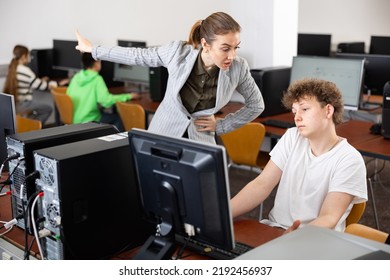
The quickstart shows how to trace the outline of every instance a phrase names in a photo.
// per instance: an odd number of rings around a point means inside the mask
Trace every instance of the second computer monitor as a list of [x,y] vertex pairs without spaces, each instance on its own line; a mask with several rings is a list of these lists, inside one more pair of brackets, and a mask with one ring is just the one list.
[[371,36],[370,45],[370,54],[381,54],[390,55],[390,36]]
[[335,57],[341,58],[345,58],[361,60],[365,60],[364,67],[364,93],[370,93],[376,95],[383,95],[383,88],[387,81],[390,81],[390,55],[363,54],[356,54],[338,53]]
[[[12,134],[16,133],[16,119],[15,115],[16,113],[15,109],[14,96],[9,94],[4,93],[0,93],[0,167],[8,156],[6,140],[6,136]],[[4,164],[3,171],[8,171],[8,164]]]
[[[127,65],[116,63],[114,66],[114,80],[117,81],[123,82],[126,84],[132,83],[137,84],[149,87],[149,67],[136,65]],[[123,47],[131,47],[146,48],[146,42],[140,41],[118,40],[118,46]]]
[[326,56],[330,56],[331,50],[331,34],[314,34],[298,33],[297,54],[300,55]]
[[78,50],[75,49],[78,43],[77,41],[66,40],[62,40],[54,39],[53,42],[53,68],[56,69],[76,72],[82,69],[81,54]]
[[336,85],[341,91],[344,101],[344,108],[350,110],[358,110],[360,105],[362,90],[362,83],[364,67],[364,61],[362,60],[340,59],[342,58],[326,57],[296,56],[293,60],[290,83],[303,78],[316,78],[330,81],[336,84]]

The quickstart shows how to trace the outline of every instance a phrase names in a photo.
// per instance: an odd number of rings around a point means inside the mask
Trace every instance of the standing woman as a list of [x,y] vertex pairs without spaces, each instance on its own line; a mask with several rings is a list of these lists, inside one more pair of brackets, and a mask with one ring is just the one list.
[[[33,98],[33,90],[40,90],[44,91],[53,87],[57,87],[58,85],[56,81],[50,81],[48,77],[38,78],[32,70],[27,65],[30,60],[30,55],[27,47],[20,45],[15,45],[13,52],[13,57],[8,68],[8,71],[3,91],[14,96],[16,109],[17,113],[27,117],[39,120],[44,124],[49,117],[52,111],[52,107]],[[69,81],[66,79],[60,82],[60,85],[64,85]]]
[[[250,73],[250,69],[246,60],[236,55],[240,44],[240,36],[241,26],[229,15],[222,12],[217,12],[212,14],[205,19],[197,21],[192,27],[188,41],[174,41],[164,46],[147,48],[132,48],[95,46],[77,32],[78,46],[75,48],[83,52],[91,52],[94,58],[100,60],[106,60],[118,63],[154,67],[165,66],[168,70],[169,76],[165,96],[157,110],[149,126],[150,131],[175,137],[184,137],[210,143],[215,143],[215,134],[220,135],[236,129],[258,117],[264,109],[264,103],[260,91]],[[244,97],[245,105],[239,110],[220,119],[216,119],[214,115],[229,102],[235,90]]]

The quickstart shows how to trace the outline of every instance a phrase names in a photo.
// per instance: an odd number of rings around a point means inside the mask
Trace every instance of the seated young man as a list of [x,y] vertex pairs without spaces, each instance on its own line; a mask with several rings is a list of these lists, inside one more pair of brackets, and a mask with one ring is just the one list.
[[139,94],[135,93],[111,94],[106,85],[103,78],[99,73],[101,69],[101,61],[95,61],[90,53],[82,53],[82,59],[83,67],[84,69],[74,75],[67,89],[67,94],[72,98],[74,110],[73,117],[73,123],[81,123],[94,121],[116,125],[119,131],[124,131],[124,128],[118,113],[102,113],[99,108],[99,105],[105,108],[108,108],[114,105],[116,101],[124,102],[133,99],[139,98]]
[[367,200],[366,169],[364,161],[360,153],[343,138],[336,134],[336,125],[342,122],[343,106],[342,96],[338,88],[332,82],[315,79],[303,79],[290,85],[282,100],[284,106],[292,110],[296,127],[288,129],[270,153],[271,159],[259,176],[246,185],[231,201],[233,217],[241,215],[253,209],[267,198],[274,188],[278,186],[273,208],[270,212],[269,218],[260,222],[286,229],[289,232],[299,227],[308,224],[344,231],[345,227],[345,221],[353,205]]

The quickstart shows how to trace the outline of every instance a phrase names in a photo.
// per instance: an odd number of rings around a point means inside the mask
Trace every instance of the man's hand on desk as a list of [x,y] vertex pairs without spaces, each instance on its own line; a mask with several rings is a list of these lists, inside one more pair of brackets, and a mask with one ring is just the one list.
[[131,100],[136,100],[141,98],[141,95],[138,93],[130,93],[131,97],[130,101]]
[[285,234],[289,233],[299,228],[299,227],[301,223],[301,221],[299,220],[297,220],[292,224],[293,225],[286,229],[287,230],[283,233]]

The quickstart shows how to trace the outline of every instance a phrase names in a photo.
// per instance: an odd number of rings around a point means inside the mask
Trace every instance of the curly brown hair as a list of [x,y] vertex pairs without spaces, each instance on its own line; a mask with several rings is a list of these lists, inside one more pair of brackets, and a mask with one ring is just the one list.
[[342,95],[340,91],[335,84],[329,81],[313,78],[305,78],[307,79],[298,80],[292,83],[284,94],[282,98],[282,103],[285,108],[291,110],[293,103],[303,98],[308,97],[315,97],[318,102],[320,102],[322,108],[328,104],[334,106],[333,121],[336,125],[341,123],[343,117],[344,105]]

